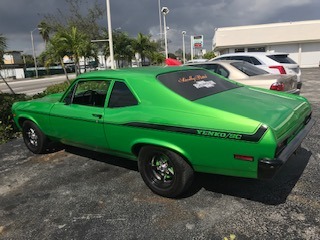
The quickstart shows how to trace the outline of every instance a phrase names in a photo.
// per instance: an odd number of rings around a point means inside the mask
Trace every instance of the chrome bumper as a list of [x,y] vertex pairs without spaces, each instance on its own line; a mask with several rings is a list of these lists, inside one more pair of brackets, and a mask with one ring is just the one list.
[[300,145],[303,140],[307,135],[310,131],[315,122],[315,120],[311,119],[310,120],[305,126],[291,141],[276,159],[260,159],[258,163],[258,178],[261,179],[268,179],[273,177],[277,171],[278,170],[283,166],[290,157],[297,149]]

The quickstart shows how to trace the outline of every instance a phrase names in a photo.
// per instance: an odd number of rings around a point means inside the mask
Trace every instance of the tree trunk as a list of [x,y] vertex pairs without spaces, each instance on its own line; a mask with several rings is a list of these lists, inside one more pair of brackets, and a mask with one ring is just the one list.
[[2,79],[7,86],[13,95],[14,93],[15,95],[15,93],[8,83],[7,82],[3,77],[1,73],[0,74],[0,75]]
[[67,81],[69,84],[70,86],[70,80],[69,80],[67,71],[64,63],[62,58],[60,58],[61,65],[64,71]]

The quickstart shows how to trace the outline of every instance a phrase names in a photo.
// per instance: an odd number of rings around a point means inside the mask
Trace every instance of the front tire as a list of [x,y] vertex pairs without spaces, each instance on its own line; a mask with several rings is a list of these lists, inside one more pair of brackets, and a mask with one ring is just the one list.
[[178,154],[170,150],[164,148],[152,146],[144,146],[139,153],[138,163],[139,171],[144,181],[149,188],[154,192],[162,196],[167,197],[173,198],[178,196],[185,192],[192,183],[194,175],[194,172],[191,166]]
[[48,143],[48,139],[47,138],[37,125],[34,122],[27,120],[23,122],[22,131],[23,137],[25,144],[30,151],[36,154],[44,153],[46,151]]

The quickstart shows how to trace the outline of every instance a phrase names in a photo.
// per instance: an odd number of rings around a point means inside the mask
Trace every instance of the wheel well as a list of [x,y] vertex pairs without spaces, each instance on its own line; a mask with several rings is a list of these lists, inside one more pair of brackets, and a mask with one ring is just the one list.
[[178,151],[174,149],[170,148],[155,144],[140,143],[135,145],[132,148],[132,153],[136,156],[138,157],[139,155],[140,150],[144,147],[147,146],[151,146],[165,148],[176,153],[182,157],[193,169],[193,167],[191,163],[185,155]]
[[24,117],[20,117],[22,118],[19,118],[18,123],[21,128],[22,128],[24,121],[28,120],[30,120]]

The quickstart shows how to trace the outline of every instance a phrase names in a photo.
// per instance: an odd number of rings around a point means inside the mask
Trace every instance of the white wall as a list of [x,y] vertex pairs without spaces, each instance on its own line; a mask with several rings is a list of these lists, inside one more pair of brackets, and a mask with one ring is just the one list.
[[302,50],[301,59],[301,64],[299,64],[303,67],[319,67],[320,61],[320,43],[307,43],[305,44],[301,44],[301,52]]
[[2,76],[2,77],[7,78],[12,78],[21,79],[25,78],[24,69],[22,68],[19,68],[15,69],[4,69],[0,70],[0,72]]

